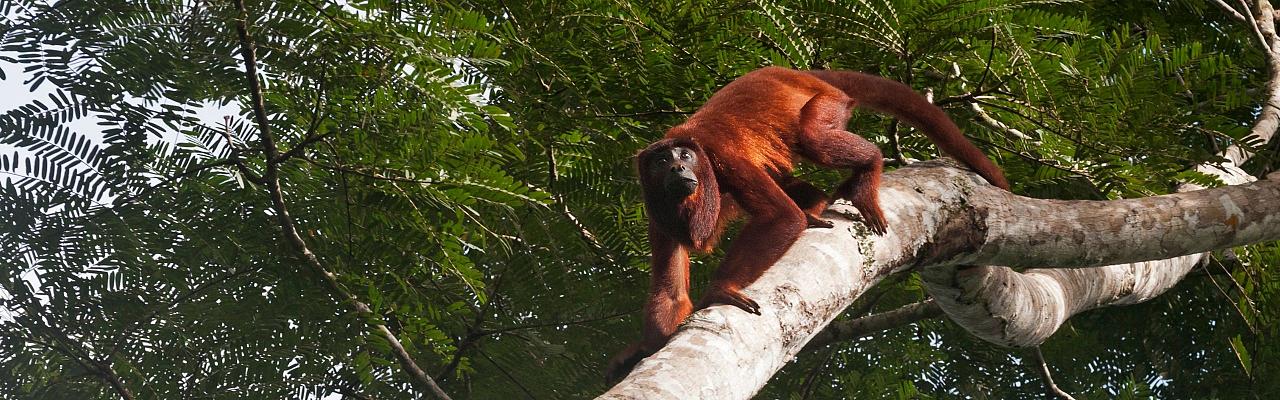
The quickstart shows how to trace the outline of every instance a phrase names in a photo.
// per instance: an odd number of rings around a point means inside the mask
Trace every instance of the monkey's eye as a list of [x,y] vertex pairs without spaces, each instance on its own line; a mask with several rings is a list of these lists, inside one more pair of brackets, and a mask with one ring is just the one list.
[[692,154],[690,152],[686,151],[682,151],[679,155],[680,159],[685,160],[689,160],[692,158]]

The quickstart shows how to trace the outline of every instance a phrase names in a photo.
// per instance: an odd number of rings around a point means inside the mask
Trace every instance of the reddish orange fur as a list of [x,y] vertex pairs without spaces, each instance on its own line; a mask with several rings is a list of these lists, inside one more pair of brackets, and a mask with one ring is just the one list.
[[[688,251],[711,251],[726,224],[744,211],[751,216],[715,274],[711,286],[696,308],[718,303],[732,305],[758,314],[757,304],[739,292],[776,262],[807,226],[822,226],[819,217],[829,200],[822,191],[790,174],[796,154],[825,167],[852,169],[853,175],[836,189],[834,197],[847,199],[860,210],[867,225],[876,233],[884,233],[888,225],[879,206],[878,189],[883,157],[875,144],[844,130],[852,107],[859,104],[893,115],[921,129],[941,149],[965,163],[995,185],[1008,190],[1008,184],[999,169],[962,135],[953,122],[938,108],[905,85],[884,78],[853,72],[827,71],[799,71],[769,66],[746,74],[719,90],[687,121],[670,129],[665,138],[649,146],[636,157],[650,219],[653,279],[645,307],[643,340],[630,346],[611,360],[606,376],[610,381],[621,378],[642,358],[657,351],[695,307],[688,298]],[[663,188],[644,166],[651,155],[675,147],[691,148],[701,162],[694,171],[701,185],[695,193],[674,204],[663,196]]]

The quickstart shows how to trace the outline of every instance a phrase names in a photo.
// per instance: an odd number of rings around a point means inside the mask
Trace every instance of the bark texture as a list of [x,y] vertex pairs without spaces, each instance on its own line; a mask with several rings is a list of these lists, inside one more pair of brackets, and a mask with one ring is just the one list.
[[[857,218],[856,211],[839,202],[826,215],[836,226],[831,229],[809,229],[776,265],[743,292],[761,303],[762,316],[751,315],[729,306],[712,307],[693,314],[662,350],[641,362],[629,376],[601,397],[606,399],[689,398],[741,399],[751,397],[825,326],[871,286],[889,274],[910,268],[935,268],[962,260],[983,258],[1016,260],[1026,256],[1025,264],[1050,260],[1075,260],[1074,267],[1093,267],[1115,263],[1113,259],[1165,258],[1210,251],[1212,246],[1280,239],[1280,183],[1271,181],[1164,196],[1157,198],[1107,202],[1038,200],[1015,196],[986,184],[981,178],[942,160],[911,165],[886,174],[882,189],[882,204],[891,229],[885,236],[873,236],[860,224],[841,217]],[[1133,247],[1127,252],[1106,248],[1092,250],[1091,226],[1064,210],[1086,208],[1093,217],[1112,221],[1108,235],[1125,243],[1164,242],[1165,246]],[[1217,229],[1228,232],[1222,219],[1209,219],[1206,215],[1235,217],[1230,242],[1182,240],[1177,235],[1197,235],[1196,229]],[[992,238],[1006,238],[1001,229],[1040,229],[1040,241],[988,243]],[[1122,223],[1128,218],[1139,218],[1152,224]],[[1041,221],[1013,223],[1034,214]],[[1161,268],[1158,263],[1150,265],[1148,271]],[[1172,233],[1160,230],[1181,227]]]
[[[1030,346],[1042,342],[1072,315],[1087,309],[1146,301],[1175,285],[1212,250],[1280,238],[1280,177],[1257,183],[1237,167],[1252,154],[1236,145],[1223,152],[1226,163],[1198,166],[1197,170],[1219,176],[1230,187],[1202,190],[1186,185],[1178,194],[1140,199],[1102,202],[1041,200],[1020,197],[996,189],[975,176],[937,162],[920,163],[887,173],[880,192],[890,229],[884,236],[870,236],[861,225],[838,219],[833,230],[808,230],[775,267],[743,292],[760,302],[763,315],[755,316],[724,305],[702,310],[690,317],[665,348],[640,363],[630,375],[600,398],[615,399],[679,398],[749,399],[826,325],[872,285],[890,273],[920,267],[937,304],[959,324],[984,339],[1012,346]],[[1280,43],[1274,27],[1274,11],[1267,0],[1259,0],[1248,18],[1221,1],[1215,2],[1255,30],[1272,72],[1252,134],[1266,142],[1280,126]],[[857,215],[850,207],[836,205],[827,214]],[[1020,273],[1006,267],[957,267],[976,264],[1036,268]],[[923,305],[892,317],[902,318],[930,311]]]
[[[1043,343],[1069,318],[1081,312],[1103,307],[1144,302],[1167,291],[1210,256],[1209,251],[1253,242],[1253,234],[1269,237],[1280,225],[1273,210],[1280,197],[1266,189],[1244,194],[1247,198],[1190,193],[1204,188],[1188,184],[1177,189],[1187,195],[1154,197],[1133,202],[1101,202],[1103,209],[1092,207],[1065,207],[1054,215],[1035,213],[994,228],[986,250],[1006,256],[984,256],[984,250],[962,258],[969,263],[1033,266],[1037,265],[1078,266],[1104,259],[1123,264],[1081,269],[1039,268],[1019,272],[1000,266],[961,268],[954,264],[927,269],[922,275],[926,288],[952,320],[983,340],[1011,347],[1031,347]],[[1270,73],[1259,115],[1250,134],[1263,142],[1269,142],[1280,125],[1280,43],[1274,27],[1274,11],[1268,1],[1257,1],[1253,14]],[[1197,171],[1218,177],[1226,185],[1241,185],[1255,180],[1239,167],[1253,155],[1241,146],[1232,145],[1220,154],[1225,161],[1195,166]],[[1007,246],[1027,246],[1042,242],[1051,237],[1043,250],[1060,256],[1068,254],[1052,249],[1057,246],[1078,246],[1086,252],[1078,260],[1037,256],[1039,251],[1019,255],[1008,251]],[[1043,218],[1079,219],[1079,229],[1059,231],[1088,236],[1085,241],[1077,238],[1053,238],[1052,231],[1063,228]],[[1172,256],[1194,247],[1192,240],[1204,245],[1203,252],[1152,261],[1136,262],[1163,251]],[[1131,240],[1118,232],[1132,231],[1133,226],[1163,233],[1162,237]],[[1145,212],[1150,207],[1184,207],[1183,216]],[[1267,187],[1271,184],[1259,184],[1249,188]]]

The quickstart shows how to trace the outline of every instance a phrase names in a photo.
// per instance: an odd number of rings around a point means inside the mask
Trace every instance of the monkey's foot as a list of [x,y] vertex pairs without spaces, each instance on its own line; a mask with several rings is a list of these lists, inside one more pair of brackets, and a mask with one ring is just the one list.
[[816,216],[812,215],[806,213],[807,228],[833,228],[834,224],[831,222],[820,218]]
[[[873,216],[865,217],[863,221],[871,230],[878,235],[884,235],[887,231],[887,222],[881,214],[877,216]],[[864,211],[864,216],[867,216]]]
[[751,314],[760,315],[759,306],[757,302],[742,294],[739,290],[731,289],[712,288],[701,300],[697,308],[700,309],[708,307],[714,304],[722,304],[731,305],[741,309]]

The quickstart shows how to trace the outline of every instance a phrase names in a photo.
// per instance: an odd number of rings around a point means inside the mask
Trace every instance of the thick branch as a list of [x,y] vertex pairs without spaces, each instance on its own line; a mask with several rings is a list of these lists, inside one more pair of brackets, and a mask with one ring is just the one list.
[[[1141,199],[1100,202],[1027,199],[997,189],[971,174],[930,161],[904,167],[886,175],[881,190],[882,206],[892,229],[885,236],[871,237],[862,225],[836,219],[834,229],[808,229],[777,264],[743,292],[760,303],[762,315],[754,316],[724,305],[701,310],[692,315],[662,350],[640,362],[629,376],[600,398],[616,399],[691,397],[728,399],[749,398],[831,320],[886,274],[921,266],[934,282],[951,281],[934,294],[940,306],[994,293],[982,307],[1001,306],[1035,318],[1050,312],[1053,329],[1075,310],[1106,304],[1142,301],[1169,288],[1207,251],[1280,238],[1280,180]],[[1028,267],[1052,265],[1076,268],[1032,270],[1008,287],[988,286],[986,292],[953,289],[956,282],[983,282],[982,276],[1011,270],[989,267],[958,270],[941,266],[962,264],[995,264]],[[1274,131],[1280,103],[1274,78],[1254,133],[1264,139]],[[1257,12],[1262,36],[1271,41],[1265,48],[1277,48],[1269,2],[1261,1]],[[1218,168],[1229,183],[1244,175],[1234,168]],[[837,203],[828,214],[857,215],[850,208]],[[1087,285],[1101,281],[1130,282],[1103,288]],[[1083,280],[1071,275],[1093,275]]]
[[[715,306],[693,313],[662,350],[640,362],[629,376],[601,397],[605,399],[684,398],[745,399],[754,395],[770,377],[799,351],[806,342],[846,308],[867,289],[888,274],[890,268],[875,264],[867,255],[876,242],[863,238],[866,228],[847,220],[835,219],[833,229],[809,229],[776,265],[742,292],[760,303],[762,316],[751,315],[731,306]],[[836,205],[847,211],[846,205]]]
[[[1118,249],[1130,254],[1129,261],[1147,258],[1154,251],[1168,251],[1169,255],[1188,254],[1166,259],[1080,269],[1038,268],[1020,273],[1006,267],[991,266],[959,269],[954,265],[928,269],[922,275],[926,287],[953,321],[978,337],[1005,346],[1036,346],[1046,340],[1069,318],[1081,312],[1107,306],[1131,304],[1146,301],[1169,290],[1209,257],[1209,253],[1187,254],[1191,250],[1205,251],[1253,242],[1249,234],[1269,235],[1266,231],[1278,228],[1274,217],[1276,181],[1245,186],[1253,191],[1233,196],[1212,191],[1189,193],[1175,197],[1142,199],[1136,205],[1147,202],[1149,207],[1168,206],[1167,198],[1187,201],[1187,211],[1180,216],[1161,213],[1143,212],[1143,208],[1130,207],[1128,212],[1108,218],[1090,214],[1087,208],[1064,208],[1070,219],[1084,219],[1102,229],[1135,225],[1160,235],[1142,235],[1137,238],[1147,244],[1135,252],[1133,238],[1107,229],[1084,239],[1063,237],[1054,241],[1054,246],[1072,242],[1093,257],[1109,259]],[[1265,85],[1266,97],[1252,131],[1254,137],[1266,141],[1271,139],[1280,121],[1280,54],[1268,50],[1269,82]],[[1222,153],[1223,163],[1197,165],[1197,171],[1217,176],[1224,183],[1238,185],[1253,181],[1253,177],[1238,167],[1252,155],[1238,145],[1233,145]],[[1256,26],[1263,26],[1260,36],[1272,43],[1265,49],[1280,49],[1280,42],[1275,33],[1273,11],[1268,1],[1258,1]],[[998,228],[1005,237],[1040,234]],[[1179,192],[1191,192],[1203,188],[1187,184],[1179,187]],[[1061,264],[1064,260],[1042,260],[1033,258],[1030,263]],[[1202,247],[1186,246],[1190,240],[1204,240]],[[1026,243],[1039,242],[1038,236],[1025,236]],[[1084,257],[1083,263],[1093,262],[1092,258]],[[1248,223],[1240,225],[1242,216]]]
[[[1043,260],[1073,260],[1075,267],[1113,264],[1120,260],[1169,258],[1211,250],[1211,245],[1232,246],[1238,242],[1280,239],[1280,182],[1265,182],[1164,196],[1154,204],[1139,200],[1062,202],[1022,198],[994,188],[977,176],[939,161],[916,163],[886,174],[881,190],[882,205],[891,228],[885,236],[870,236],[863,225],[836,216],[857,214],[842,203],[835,204],[826,216],[836,225],[831,229],[808,229],[779,262],[743,292],[760,303],[762,316],[751,315],[729,306],[710,307],[691,316],[664,349],[639,363],[632,373],[602,398],[644,398],[689,397],[732,399],[750,397],[815,335],[872,285],[891,273],[915,267],[933,267],[961,260],[983,259],[1016,261],[1020,264],[1052,265]],[[1212,220],[1221,228],[1210,227],[1209,217],[1223,213],[1224,205],[1231,206],[1233,221],[1230,243],[1182,240],[1187,236],[1201,237],[1195,229],[1225,229],[1224,218]],[[1089,245],[1100,228],[1120,242],[1094,248]],[[1113,225],[1091,223],[1071,211],[1077,208],[1091,210],[1088,217],[1117,222]],[[1183,229],[1162,232],[1154,223],[1177,220]],[[1009,239],[1010,232],[1023,232],[1022,243]],[[1166,243],[1150,248],[1144,242]],[[1038,226],[1039,233],[1025,233]]]
[[922,275],[926,288],[950,318],[975,336],[996,344],[1013,347],[1032,347],[1041,344],[1060,328],[1065,321],[1076,314],[1105,306],[1135,304],[1149,300],[1172,287],[1205,258],[1206,254],[1202,253],[1161,260],[1091,268],[1051,268],[1033,269],[1020,273],[1007,267],[986,266],[961,269],[943,267],[928,269]]
[[974,264],[1031,267],[1050,265],[1062,267],[1089,267],[1166,258],[1270,240],[1280,235],[1280,182],[1263,181],[1251,184],[1137,199],[1109,201],[1068,201],[1023,198],[986,186],[973,188],[976,214],[965,215],[986,235],[961,239],[972,243],[952,243],[959,246],[972,245],[973,251],[958,249],[947,258],[934,260],[933,264]]
[[1246,23],[1247,20],[1245,16],[1226,3],[1222,0],[1214,0],[1215,3],[1227,13],[1227,15],[1239,22]]

